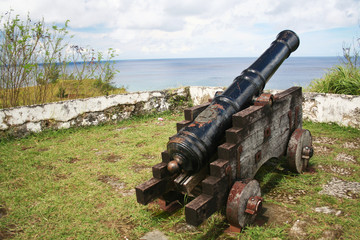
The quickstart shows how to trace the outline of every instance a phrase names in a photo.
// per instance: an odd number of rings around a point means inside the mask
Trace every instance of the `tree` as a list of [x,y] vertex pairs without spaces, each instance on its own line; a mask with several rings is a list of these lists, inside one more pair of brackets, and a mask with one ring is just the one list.
[[[21,20],[19,15],[12,17],[13,11],[12,9],[0,17],[0,93],[3,107],[17,106],[21,97],[24,104],[31,104],[41,102],[46,98],[48,84],[56,79],[58,74],[58,68],[56,62],[61,59],[61,52],[67,45],[64,40],[68,33],[67,28],[68,20],[64,27],[60,28],[55,25],[51,27],[46,26],[43,19],[34,23],[30,18],[28,14],[25,20]],[[37,91],[25,93],[20,97],[20,89],[28,86],[37,86]],[[35,101],[32,102],[31,94],[35,94]]]

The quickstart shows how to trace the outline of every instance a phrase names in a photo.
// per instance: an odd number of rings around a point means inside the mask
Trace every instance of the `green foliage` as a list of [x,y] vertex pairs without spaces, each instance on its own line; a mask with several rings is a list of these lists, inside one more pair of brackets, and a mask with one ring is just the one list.
[[308,89],[310,91],[324,93],[349,94],[347,95],[360,95],[360,68],[353,67],[349,64],[347,65],[339,65],[330,69],[326,75],[321,79],[316,79],[312,81]]
[[57,97],[61,98],[65,98],[69,95],[67,94],[66,93],[66,89],[61,86],[60,86],[58,90]]
[[342,64],[331,68],[321,79],[316,79],[312,81],[307,89],[309,91],[324,93],[349,94],[347,95],[360,95],[360,77],[359,54],[360,40],[356,45],[355,41],[352,45],[343,47],[343,55]]
[[[66,46],[64,39],[67,34],[66,26],[62,28],[54,26],[51,28],[46,26],[43,19],[39,21],[32,21],[28,14],[24,21],[19,15],[13,16],[13,10],[11,10],[0,17],[0,89],[1,107],[10,107],[17,106],[20,100],[26,104],[30,104],[42,102],[46,99],[48,91],[48,84],[55,81],[59,75],[59,71],[56,63],[60,57],[62,52]],[[20,95],[20,89],[27,86],[37,86],[37,90],[35,95],[25,94]]]
[[[24,21],[19,15],[13,16],[13,9],[0,16],[0,107],[4,108],[25,105],[44,103],[53,98],[61,96],[66,97],[63,86],[55,96],[53,89],[58,80],[77,80],[77,86],[74,92],[68,95],[74,98],[81,97],[80,90],[84,80],[91,79],[97,80],[95,86],[104,94],[108,94],[113,90],[112,81],[116,73],[112,59],[116,56],[116,50],[110,49],[104,54],[89,47],[85,48],[77,45],[69,45],[67,41],[70,37],[67,30],[69,21],[65,22],[63,27],[55,25],[49,26],[45,24],[44,19],[40,21],[35,21],[31,20],[29,14]],[[73,72],[68,72],[68,66],[71,61],[74,65]]]

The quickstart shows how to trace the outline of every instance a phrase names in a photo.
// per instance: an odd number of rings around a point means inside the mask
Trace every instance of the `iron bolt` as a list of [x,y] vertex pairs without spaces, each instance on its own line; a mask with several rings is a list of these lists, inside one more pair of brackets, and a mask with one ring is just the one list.
[[305,146],[304,148],[303,146],[302,153],[302,158],[307,159],[311,158],[313,155],[314,151],[312,147],[313,146]]
[[254,196],[250,197],[247,203],[247,204],[245,212],[250,214],[253,215],[258,213],[262,208],[262,204],[263,198],[259,196]]

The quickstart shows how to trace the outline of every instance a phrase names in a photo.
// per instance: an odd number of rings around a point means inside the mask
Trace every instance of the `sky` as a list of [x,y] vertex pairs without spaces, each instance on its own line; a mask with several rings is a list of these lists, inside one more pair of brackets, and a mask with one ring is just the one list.
[[66,20],[70,20],[69,27],[70,34],[75,35],[70,44],[93,48],[102,52],[111,47],[117,51],[117,59],[193,58],[208,57],[256,57],[266,50],[279,32],[285,29],[290,29],[297,33],[300,38],[300,46],[293,56],[342,56],[342,47],[353,43],[360,44],[360,30],[360,0],[215,0],[81,0],[0,0],[1,16],[10,9],[21,16],[26,16],[28,12],[33,20],[44,18],[45,23],[62,25]]

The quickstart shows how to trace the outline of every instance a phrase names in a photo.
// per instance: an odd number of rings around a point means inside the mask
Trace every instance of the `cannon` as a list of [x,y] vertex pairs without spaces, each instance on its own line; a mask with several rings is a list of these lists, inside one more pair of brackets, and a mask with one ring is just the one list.
[[238,231],[247,225],[252,223],[261,209],[263,200],[259,183],[254,177],[262,165],[272,158],[286,157],[290,169],[297,173],[301,173],[306,170],[309,160],[313,154],[312,141],[310,132],[302,128],[302,87],[293,87],[274,95],[269,93],[263,93],[264,86],[286,58],[299,47],[299,37],[292,31],[286,30],[279,33],[268,49],[248,68],[241,73],[225,91],[216,94],[210,102],[189,108],[184,110],[185,120],[177,123],[177,134],[170,138],[165,151],[161,153],[162,162],[152,167],[153,178],[141,184],[136,187],[136,195],[138,203],[145,205],[157,199],[161,207],[165,210],[170,210],[184,203],[184,198],[192,200],[185,205],[185,215],[187,223],[196,226],[200,224],[216,211],[226,209],[226,216],[232,231]]

